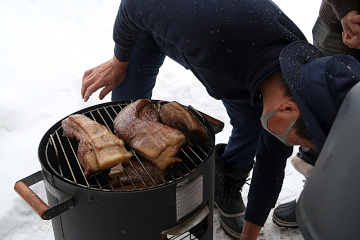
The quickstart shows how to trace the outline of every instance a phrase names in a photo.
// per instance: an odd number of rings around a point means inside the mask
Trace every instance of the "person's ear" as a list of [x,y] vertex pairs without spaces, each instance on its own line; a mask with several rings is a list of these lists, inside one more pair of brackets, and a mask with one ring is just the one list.
[[296,103],[292,101],[288,100],[290,101],[286,101],[279,104],[275,107],[276,111],[282,114],[288,114],[293,115],[297,117],[300,115],[300,112]]

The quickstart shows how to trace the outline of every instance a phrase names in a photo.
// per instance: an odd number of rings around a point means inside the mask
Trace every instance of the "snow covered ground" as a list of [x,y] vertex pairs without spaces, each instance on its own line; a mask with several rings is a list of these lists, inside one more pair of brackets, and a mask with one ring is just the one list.
[[[37,154],[38,145],[44,133],[56,122],[71,113],[89,106],[110,101],[110,95],[100,102],[97,93],[85,104],[80,96],[81,80],[84,71],[97,65],[111,58],[113,53],[112,28],[120,1],[110,0],[1,0],[0,5],[0,170],[0,188],[2,192],[0,202],[0,240],[28,240],[39,239],[50,240],[54,239],[50,221],[41,220],[35,213],[13,190],[15,182],[39,170],[40,166]],[[231,129],[227,115],[222,103],[209,97],[204,88],[191,73],[167,58],[160,72],[153,96],[154,99],[175,100],[187,105],[191,105],[208,114],[225,122],[225,129],[216,136],[216,143],[227,142]],[[308,0],[298,1],[276,0],[276,4],[302,29],[309,41],[312,42],[311,30],[317,17],[321,0]],[[286,169],[286,177],[278,204],[297,198],[302,188],[303,177],[293,169],[290,162]],[[298,229],[282,229],[273,224],[270,215],[258,239],[277,239],[294,240],[303,239]],[[220,228],[218,213],[215,209],[214,222],[214,240],[229,239]],[[46,200],[44,184],[41,182],[31,187],[39,196]],[[248,187],[244,187],[243,196],[246,202]]]

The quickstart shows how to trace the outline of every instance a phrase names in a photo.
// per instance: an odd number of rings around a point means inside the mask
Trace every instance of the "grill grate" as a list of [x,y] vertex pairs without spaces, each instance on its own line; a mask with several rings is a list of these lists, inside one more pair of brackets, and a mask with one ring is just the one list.
[[[97,173],[87,178],[85,177],[83,168],[81,166],[77,157],[77,150],[78,144],[76,140],[70,139],[62,136],[63,132],[61,124],[50,136],[45,149],[46,160],[52,171],[67,181],[75,185],[95,190],[106,191],[133,191],[147,189],[161,186],[181,179],[193,172],[205,162],[212,150],[212,144],[213,139],[197,141],[195,140],[193,146],[185,145],[181,150],[177,157],[181,158],[183,162],[178,162],[166,170],[169,179],[166,179],[156,167],[152,165],[153,170],[161,181],[157,181],[152,177],[140,158],[133,149],[128,149],[133,155],[130,165],[132,170],[138,177],[142,186],[141,188],[130,179],[132,189],[126,189],[122,182],[118,177],[118,185],[120,186],[115,187],[109,176],[109,170],[105,170]],[[113,121],[118,114],[128,103],[119,103],[104,106],[80,112],[95,121],[107,127],[114,134]],[[139,163],[143,171],[147,174],[151,181],[146,183],[133,165],[135,161]],[[203,116],[199,114],[193,109],[189,109],[201,121],[206,125]],[[124,170],[125,174],[130,178],[128,172]]]

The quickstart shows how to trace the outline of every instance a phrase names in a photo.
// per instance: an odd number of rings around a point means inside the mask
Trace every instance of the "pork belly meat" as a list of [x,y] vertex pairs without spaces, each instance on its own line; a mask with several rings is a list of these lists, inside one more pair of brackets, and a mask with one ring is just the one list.
[[123,139],[126,145],[136,150],[139,155],[151,162],[160,169],[163,170],[177,162],[181,162],[182,160],[176,157],[182,146],[186,143],[184,134],[177,130],[158,122],[158,114],[151,100],[145,99],[140,99],[123,108],[114,120],[114,127],[116,135],[120,138]]
[[115,136],[115,135],[104,126],[81,114],[75,114],[70,116],[62,121],[63,135],[65,137],[78,140],[79,144],[77,154],[78,159],[80,163],[85,170],[85,176],[87,177],[94,173],[102,170],[109,169],[120,163],[125,165],[129,163],[132,154],[125,149],[124,145],[124,141]]
[[192,112],[182,105],[175,101],[162,105],[161,102],[157,102],[156,109],[158,110],[161,122],[168,126],[169,126],[182,132],[186,137],[186,141],[188,145],[193,146],[193,139],[209,139],[210,137],[206,129],[202,123],[198,120]]
[[[163,170],[157,169],[153,164],[148,161],[130,161],[130,165],[129,163],[124,169],[124,170],[117,174],[111,176],[110,184],[114,187],[120,187],[122,183],[123,186],[131,185],[134,183],[141,183],[145,182],[145,183],[149,182],[159,184],[166,182],[168,178],[168,174],[167,170]],[[154,185],[149,185],[145,184],[149,187]]]

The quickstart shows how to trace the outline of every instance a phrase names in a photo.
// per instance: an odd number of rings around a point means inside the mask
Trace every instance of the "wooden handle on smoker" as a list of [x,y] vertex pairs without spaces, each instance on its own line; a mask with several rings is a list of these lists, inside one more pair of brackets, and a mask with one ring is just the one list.
[[32,207],[35,212],[43,219],[44,219],[43,215],[45,211],[49,209],[49,206],[40,199],[23,181],[19,181],[15,183],[14,190],[27,202],[30,207]]

